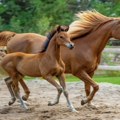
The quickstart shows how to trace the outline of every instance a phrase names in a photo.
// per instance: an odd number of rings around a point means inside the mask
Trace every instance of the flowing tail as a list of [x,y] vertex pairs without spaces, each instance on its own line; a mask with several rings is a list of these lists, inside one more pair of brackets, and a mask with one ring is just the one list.
[[0,46],[7,46],[8,41],[12,38],[11,37],[15,36],[16,33],[15,32],[7,31],[2,31],[4,32],[0,32]]

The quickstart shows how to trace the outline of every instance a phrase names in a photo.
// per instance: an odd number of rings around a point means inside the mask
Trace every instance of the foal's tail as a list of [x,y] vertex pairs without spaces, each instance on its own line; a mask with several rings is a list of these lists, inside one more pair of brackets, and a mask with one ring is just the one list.
[[0,46],[7,46],[8,41],[16,34],[15,32],[7,31],[2,31],[4,32],[0,32]]

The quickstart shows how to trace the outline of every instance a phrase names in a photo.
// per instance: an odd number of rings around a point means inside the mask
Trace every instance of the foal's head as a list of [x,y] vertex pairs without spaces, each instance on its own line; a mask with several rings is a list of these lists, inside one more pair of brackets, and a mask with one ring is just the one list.
[[74,48],[74,44],[75,43],[71,42],[69,34],[67,32],[69,28],[68,26],[59,26],[57,27],[56,36],[56,40],[57,44],[61,46],[65,46],[69,48],[70,49]]
[[70,49],[74,48],[74,44],[75,43],[71,42],[70,37],[67,32],[69,28],[68,26],[58,26],[56,27],[47,35],[47,39],[44,46],[43,50],[40,52],[45,52],[48,47],[49,44],[53,37],[56,37],[56,43],[59,45],[65,46],[69,48]]

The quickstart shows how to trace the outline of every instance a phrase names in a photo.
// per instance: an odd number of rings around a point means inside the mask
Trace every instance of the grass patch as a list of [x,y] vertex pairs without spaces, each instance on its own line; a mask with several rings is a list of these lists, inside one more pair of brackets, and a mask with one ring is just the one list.
[[102,77],[98,76],[100,77],[94,77],[94,80],[97,82],[102,83],[100,82],[105,82],[109,83],[116,84],[120,85],[120,77],[110,77],[106,76]]
[[[115,84],[119,84],[120,86],[120,77],[116,77],[102,76],[96,76],[92,78],[94,79],[94,80],[99,83],[103,82]],[[70,82],[79,82],[80,80],[78,78],[71,75],[67,75],[69,76],[66,76],[67,81]]]
[[[96,76],[92,78],[94,79],[94,80],[99,83],[104,82],[109,83],[116,84],[120,85],[120,77],[116,77],[102,76]],[[79,78],[75,77],[71,75],[66,75],[66,81],[69,82],[80,82]],[[25,77],[26,80],[34,80],[34,78],[30,77]]]

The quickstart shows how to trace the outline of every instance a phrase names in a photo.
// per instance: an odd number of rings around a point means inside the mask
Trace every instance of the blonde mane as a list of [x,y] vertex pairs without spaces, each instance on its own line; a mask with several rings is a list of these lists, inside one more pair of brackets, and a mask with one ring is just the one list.
[[113,19],[114,18],[105,16],[94,10],[90,11],[78,12],[80,13],[76,14],[77,20],[70,24],[70,28],[68,32],[71,36],[71,38],[75,38],[75,37],[84,35],[88,33],[98,26],[102,23],[106,22]]

